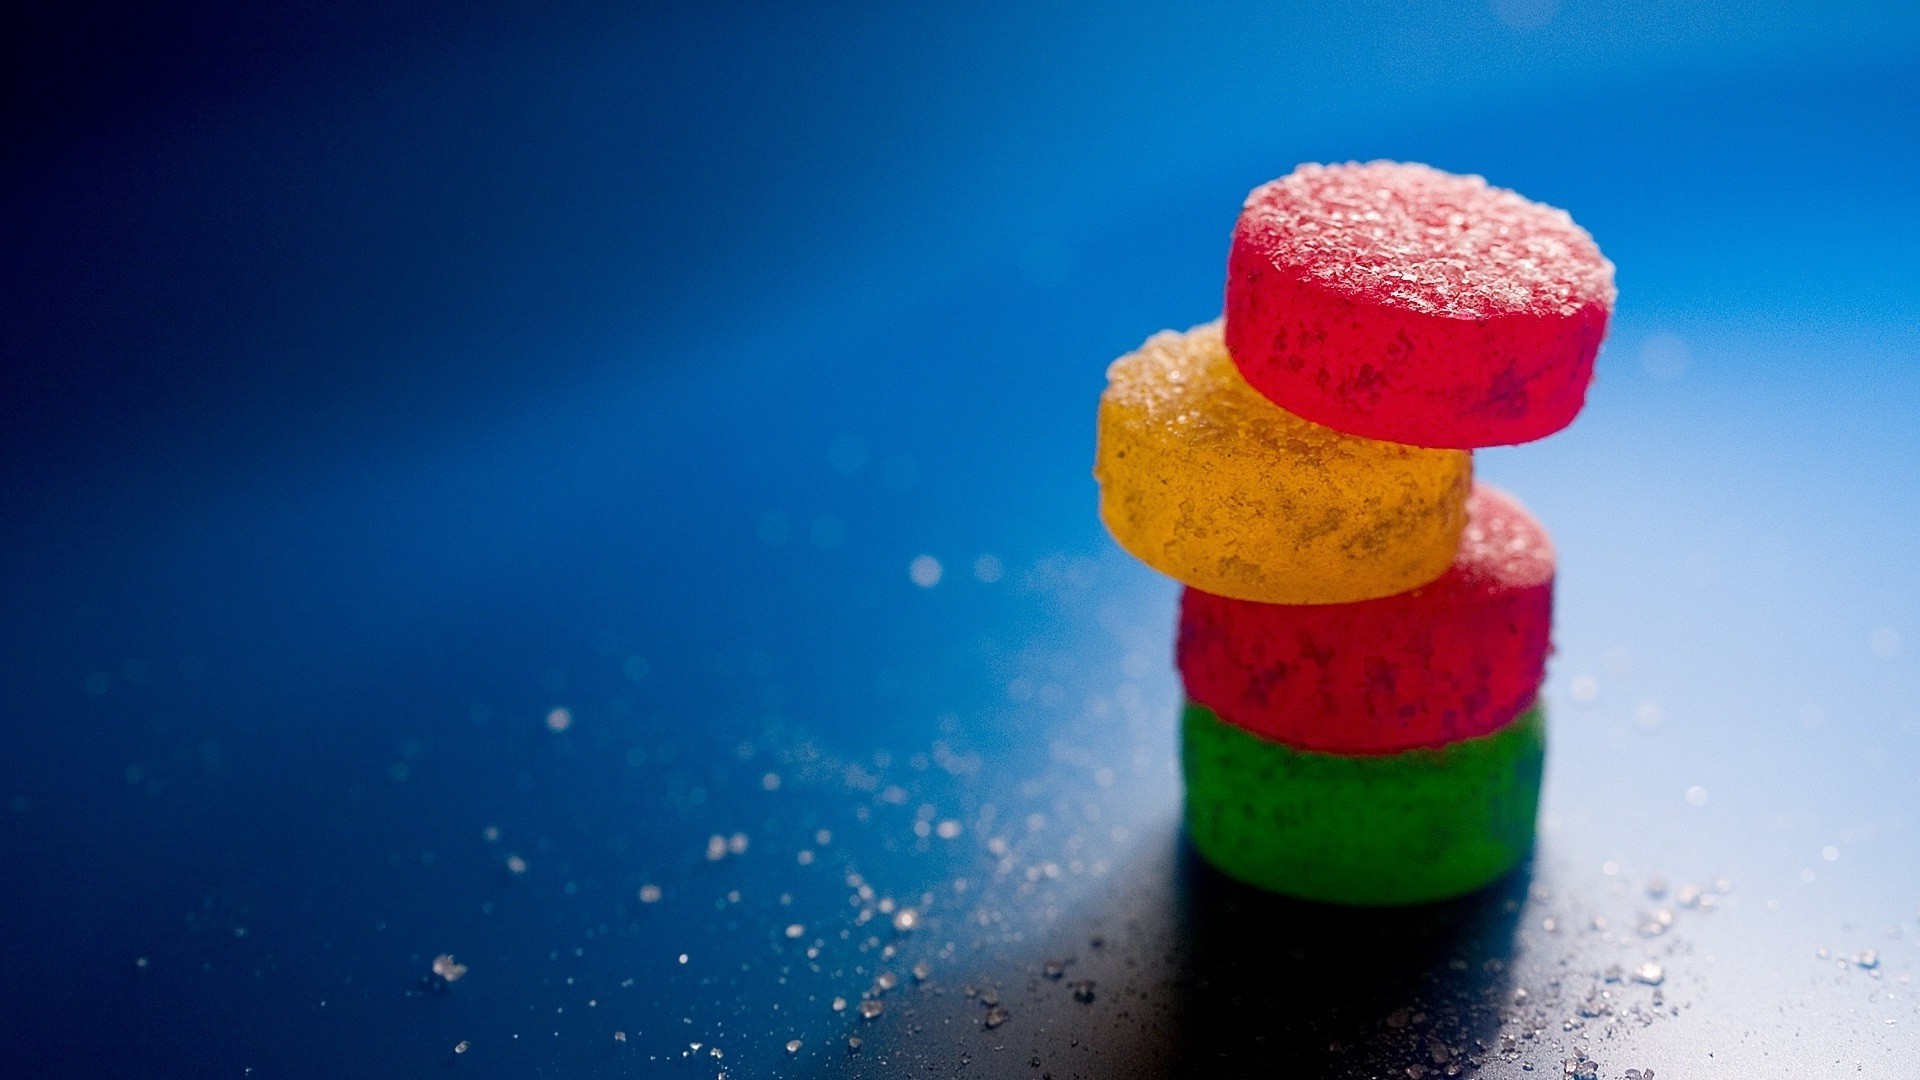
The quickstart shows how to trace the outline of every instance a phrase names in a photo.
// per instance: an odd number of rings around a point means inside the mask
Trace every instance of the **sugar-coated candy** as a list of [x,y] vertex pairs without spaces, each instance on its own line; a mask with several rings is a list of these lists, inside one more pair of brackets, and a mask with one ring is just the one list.
[[1615,298],[1612,265],[1568,214],[1470,176],[1456,176],[1420,164],[1308,165],[1249,194],[1232,237],[1226,296],[1226,342],[1247,381],[1280,406],[1307,419],[1350,434],[1431,447],[1467,448],[1522,443],[1549,435],[1570,423],[1582,405]]
[[1532,844],[1545,749],[1544,711],[1537,703],[1505,728],[1478,738],[1390,755],[1346,756],[1292,748],[1224,722],[1204,706],[1190,703],[1184,711],[1182,761],[1186,784],[1186,828],[1193,846],[1220,871],[1255,886],[1308,900],[1357,905],[1419,904],[1467,893],[1503,876],[1524,858]]
[[1111,365],[1099,412],[1095,475],[1101,486],[1101,516],[1120,545],[1160,572],[1218,595],[1271,603],[1334,603],[1391,595],[1432,580],[1449,566],[1466,520],[1465,502],[1471,482],[1471,454],[1459,451],[1424,449],[1344,435],[1301,419],[1267,401],[1243,381],[1225,350],[1218,321],[1182,333],[1162,332]]
[[1189,589],[1183,594],[1176,654],[1187,694],[1239,728],[1298,747],[1347,754],[1382,754],[1476,737],[1506,725],[1532,701],[1543,678],[1550,642],[1555,555],[1549,538],[1537,521],[1508,494],[1476,483],[1454,563],[1436,581],[1400,594],[1349,604],[1283,605],[1252,603]]

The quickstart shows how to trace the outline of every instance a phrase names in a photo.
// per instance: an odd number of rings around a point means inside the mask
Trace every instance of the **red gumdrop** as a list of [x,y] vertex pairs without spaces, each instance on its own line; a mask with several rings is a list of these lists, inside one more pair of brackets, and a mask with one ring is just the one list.
[[1509,495],[1477,484],[1468,502],[1468,520],[1455,561],[1441,577],[1426,586],[1383,598],[1342,604],[1276,605],[1225,598],[1187,587],[1183,594],[1176,656],[1188,696],[1239,728],[1299,748],[1346,754],[1387,754],[1487,735],[1510,722],[1533,702],[1543,678],[1550,638],[1555,561],[1551,541],[1540,524]]
[[1245,380],[1288,412],[1347,434],[1427,447],[1470,448],[1535,441],[1568,425],[1581,408],[1616,295],[1612,265],[1567,213],[1490,185],[1478,176],[1456,176],[1423,165],[1378,162],[1331,166],[1307,165],[1250,193],[1237,223],[1230,249],[1225,307],[1225,341]]

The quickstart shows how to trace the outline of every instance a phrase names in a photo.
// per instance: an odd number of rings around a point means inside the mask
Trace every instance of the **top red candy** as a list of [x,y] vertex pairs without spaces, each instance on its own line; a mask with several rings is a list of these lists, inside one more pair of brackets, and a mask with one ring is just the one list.
[[1287,411],[1347,434],[1427,447],[1466,448],[1522,443],[1565,428],[1581,407],[1616,294],[1612,265],[1567,213],[1487,184],[1481,177],[1452,175],[1423,165],[1376,162],[1333,166],[1307,165],[1250,193],[1231,241],[1226,299],[1226,343],[1245,380]]

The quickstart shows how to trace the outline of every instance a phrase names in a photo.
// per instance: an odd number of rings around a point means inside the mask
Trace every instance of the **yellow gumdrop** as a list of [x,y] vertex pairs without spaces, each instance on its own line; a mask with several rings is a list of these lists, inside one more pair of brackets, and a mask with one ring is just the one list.
[[1118,544],[1155,569],[1203,591],[1256,602],[1302,604],[1353,602],[1406,591],[1439,578],[1454,558],[1465,521],[1472,466],[1470,452],[1416,447],[1344,435],[1287,413],[1243,381],[1224,346],[1219,322],[1181,333],[1162,332],[1111,365],[1099,412],[1095,476],[1101,487],[1101,515]]

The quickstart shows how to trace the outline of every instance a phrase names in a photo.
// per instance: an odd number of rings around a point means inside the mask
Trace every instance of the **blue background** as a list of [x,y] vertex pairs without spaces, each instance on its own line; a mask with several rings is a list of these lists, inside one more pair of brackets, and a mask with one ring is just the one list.
[[[725,5],[675,12],[603,7],[74,9],[12,34],[0,269],[0,731],[0,1046],[39,1076],[415,1076],[448,1066],[497,1075],[894,1075],[911,1067],[1015,1075],[1362,1074],[1431,1059],[1380,1018],[1398,1006],[1530,994],[1550,1012],[1525,1054],[1537,1073],[1588,1050],[1605,1072],[1904,1075],[1915,1052],[1920,812],[1920,542],[1920,71],[1914,14],[1903,6],[1502,4],[984,6],[967,11]],[[1440,925],[1438,951],[1410,956],[1339,916],[1230,893],[1179,854],[1170,647],[1174,588],[1114,550],[1093,514],[1092,417],[1105,363],[1155,331],[1217,314],[1227,234],[1244,191],[1303,162],[1378,156],[1472,172],[1570,210],[1618,265],[1620,307],[1586,414],[1545,443],[1479,455],[1480,475],[1517,492],[1553,530],[1561,557],[1552,747],[1540,856],[1528,877]],[[1730,884],[1716,910],[1640,938],[1651,876]],[[1279,983],[1321,986],[1322,1020],[1223,1021],[1256,1003],[1297,1010]],[[911,933],[868,922],[852,874],[924,915]],[[1103,987],[1092,1005],[1069,1001],[1041,965],[1057,954]],[[1664,962],[1663,1014],[1606,967]],[[897,970],[877,1021],[830,1009]],[[970,983],[1000,987],[1012,1020],[988,1030]],[[472,966],[452,987],[419,983],[441,951]],[[1623,996],[1609,1014],[1581,1015],[1588,987]],[[739,833],[748,850],[710,862],[707,839]],[[1481,1050],[1484,1075],[1515,1075],[1521,1059]],[[908,578],[922,554],[945,568],[931,589]],[[1469,1018],[1442,1041],[1498,1040]]]

